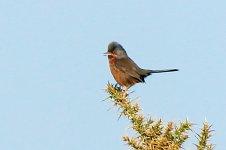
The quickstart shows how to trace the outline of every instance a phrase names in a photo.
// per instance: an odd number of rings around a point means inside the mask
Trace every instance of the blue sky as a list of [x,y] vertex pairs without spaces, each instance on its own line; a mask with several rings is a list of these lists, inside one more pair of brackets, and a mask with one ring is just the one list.
[[[206,118],[212,124],[215,131],[211,141],[216,145],[216,149],[225,149],[226,103],[226,17],[226,0],[188,0],[155,1],[145,0],[137,1],[131,0],[117,1],[89,1],[67,0],[63,1],[53,0],[0,0],[0,7],[0,107],[0,149],[5,150],[87,150],[91,149],[98,150],[106,149],[111,150],[128,148],[121,140],[122,135],[127,134],[129,125],[126,118],[118,120],[117,109],[107,110],[113,106],[109,101],[101,102],[108,95],[103,91],[108,81],[115,83],[110,73],[107,58],[103,56],[109,42],[114,40],[122,44],[131,58],[141,67],[151,69],[179,68],[179,72],[152,75],[146,79],[146,84],[138,84],[130,89],[136,91],[130,96],[138,97],[144,113],[157,119],[162,118],[164,122],[171,121],[179,122],[185,120],[187,116],[190,121],[196,123],[195,129],[199,129]],[[186,144],[186,148],[194,148],[192,142]]]

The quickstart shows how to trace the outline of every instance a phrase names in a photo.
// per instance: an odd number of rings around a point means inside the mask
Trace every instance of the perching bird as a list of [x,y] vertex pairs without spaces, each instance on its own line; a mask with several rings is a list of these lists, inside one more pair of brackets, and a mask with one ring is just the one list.
[[109,64],[112,75],[119,85],[123,86],[127,89],[134,85],[135,84],[141,82],[145,82],[145,78],[153,73],[157,73],[168,72],[178,71],[178,69],[174,69],[158,70],[153,70],[141,69],[127,54],[124,48],[119,43],[115,42],[111,42],[108,46],[108,51],[105,53],[103,54],[108,55]]

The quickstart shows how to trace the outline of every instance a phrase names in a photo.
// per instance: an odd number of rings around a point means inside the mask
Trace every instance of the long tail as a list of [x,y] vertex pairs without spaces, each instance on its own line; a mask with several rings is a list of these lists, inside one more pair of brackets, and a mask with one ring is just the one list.
[[149,69],[150,73],[158,73],[169,72],[180,71],[177,69],[167,69],[163,70],[150,70]]

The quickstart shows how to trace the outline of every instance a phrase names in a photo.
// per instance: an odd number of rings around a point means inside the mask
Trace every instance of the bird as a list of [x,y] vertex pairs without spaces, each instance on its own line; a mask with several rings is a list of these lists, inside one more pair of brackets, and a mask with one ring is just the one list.
[[109,57],[108,58],[110,70],[114,78],[119,85],[125,87],[125,91],[137,83],[143,83],[145,82],[145,78],[150,75],[156,73],[170,72],[179,71],[178,69],[171,69],[159,70],[155,70],[143,69],[138,66],[128,55],[125,49],[124,49],[122,45],[117,42],[114,41],[109,43],[107,52],[103,54],[106,54],[104,55]]

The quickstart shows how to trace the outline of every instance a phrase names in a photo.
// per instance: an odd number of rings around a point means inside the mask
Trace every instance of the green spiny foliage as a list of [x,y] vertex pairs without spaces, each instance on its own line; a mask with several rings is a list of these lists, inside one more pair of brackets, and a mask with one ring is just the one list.
[[[170,121],[164,126],[162,120],[155,120],[151,118],[146,118],[140,111],[140,107],[138,103],[134,103],[129,97],[129,94],[125,94],[122,88],[119,86],[108,83],[106,91],[109,95],[109,99],[113,102],[114,106],[118,107],[120,113],[120,117],[123,116],[127,117],[131,123],[131,128],[136,132],[135,136],[131,137],[127,136],[123,136],[123,140],[133,149],[138,150],[176,150],[183,149],[182,146],[185,141],[189,138],[188,131],[192,131],[191,128],[193,124],[187,121],[181,123],[177,125]],[[212,150],[213,148],[212,144],[207,144],[208,140],[211,136],[211,132],[210,127],[206,122],[200,134],[197,134],[198,144],[194,144],[196,145],[197,150]]]
[[203,129],[202,127],[201,132],[200,134],[197,134],[198,144],[196,144],[197,150],[205,150],[203,149],[211,150],[213,149],[213,145],[211,144],[209,144],[207,143],[209,138],[213,135],[211,135],[212,130],[210,128],[212,127],[210,126],[205,122],[203,125]]

